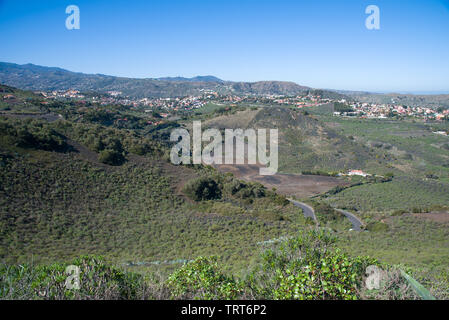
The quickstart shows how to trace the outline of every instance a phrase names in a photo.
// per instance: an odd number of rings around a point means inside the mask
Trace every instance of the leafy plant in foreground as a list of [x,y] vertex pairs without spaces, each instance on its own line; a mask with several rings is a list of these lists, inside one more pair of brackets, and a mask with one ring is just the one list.
[[[40,266],[26,265],[11,266],[3,265],[0,266],[0,298],[3,299],[81,299],[137,299],[148,298],[148,289],[141,275],[124,271],[107,263],[101,257],[83,256],[68,263],[55,263],[51,265],[44,265]],[[79,267],[80,284],[78,289],[69,289],[66,285],[66,280],[68,276],[65,269],[69,265],[73,265]]]
[[185,265],[180,269],[174,272],[168,279],[167,284],[171,290],[173,298],[196,299],[236,299],[241,293],[241,288],[238,282],[222,273],[217,261],[217,257],[200,257],[195,260]]
[[257,299],[298,299],[302,300],[321,299],[358,299],[358,290],[367,266],[379,263],[375,260],[367,257],[350,258],[339,250],[332,247],[335,239],[328,231],[318,230],[311,230],[279,244],[276,248],[268,250],[264,253],[262,266],[252,272],[247,281],[252,291],[251,295]]

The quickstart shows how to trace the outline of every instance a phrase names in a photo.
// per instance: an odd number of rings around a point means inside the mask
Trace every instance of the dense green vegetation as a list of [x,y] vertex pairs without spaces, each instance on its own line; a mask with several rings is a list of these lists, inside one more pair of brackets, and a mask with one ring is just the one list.
[[201,177],[191,181],[184,186],[184,191],[188,197],[195,201],[208,200],[213,200],[221,198],[221,190],[218,185],[217,181],[212,178]]
[[377,258],[386,263],[405,265],[413,276],[428,287],[434,295],[447,299],[449,290],[447,262],[449,258],[449,243],[448,224],[431,220],[433,213],[422,214],[422,216],[415,216],[411,214],[405,214],[398,216],[387,216],[376,213],[368,213],[364,214],[358,213],[371,231],[362,233],[343,232],[339,234],[337,245],[352,255],[364,254]]
[[[335,240],[329,233],[322,230],[311,230],[287,240],[278,242],[263,252],[261,264],[251,270],[243,278],[226,274],[215,257],[199,257],[185,264],[166,278],[156,281],[154,276],[144,276],[112,266],[99,257],[84,256],[67,263],[55,263],[51,265],[24,265],[16,266],[0,265],[0,298],[7,299],[186,299],[296,299],[304,300],[380,298],[401,299],[419,298],[419,294],[424,297],[431,297],[425,288],[409,277],[394,277],[398,270],[367,257],[350,258],[332,245]],[[378,288],[369,290],[365,285],[367,266],[376,266],[385,270]],[[79,267],[79,289],[70,288],[66,283],[73,284],[66,269],[69,265]],[[413,281],[413,288],[407,281]],[[420,291],[415,289],[418,285]]]
[[24,148],[37,149],[51,151],[62,151],[68,148],[68,146],[63,136],[57,132],[45,123],[36,121],[9,121],[0,119],[0,133],[3,144],[9,144],[13,146]]
[[321,231],[311,231],[281,242],[263,253],[261,264],[249,273],[245,279],[239,281],[227,276],[221,272],[218,264],[212,259],[200,258],[188,264],[170,276],[168,284],[173,288],[174,297],[190,298],[197,297],[205,299],[234,299],[242,297],[260,299],[297,299],[304,300],[327,299],[356,299],[361,297],[362,280],[366,269],[369,265],[379,264],[373,259],[360,257],[352,260],[338,250],[332,247],[333,239],[328,233]]
[[329,228],[335,231],[349,230],[352,226],[348,219],[345,218],[341,213],[337,211],[326,202],[310,201],[310,203],[314,208],[317,219],[320,226]]
[[[130,272],[126,272],[105,262],[101,257],[83,256],[68,263],[54,263],[50,265],[32,265],[24,264],[16,266],[0,265],[0,299],[19,299],[23,300],[36,299],[40,300],[47,299],[53,300],[74,299],[103,299],[107,300],[116,299],[146,299],[151,298],[149,287],[143,280],[142,275]],[[66,282],[70,274],[66,273],[66,269],[69,265],[80,267],[80,280],[78,289],[70,289],[66,286]]]
[[[448,123],[429,123],[406,121],[343,119],[323,116],[322,119],[337,130],[340,134],[353,137],[358,143],[370,148],[375,154],[380,152],[385,154],[359,167],[368,173],[386,176],[389,172],[393,177],[390,183],[364,184],[339,193],[334,197],[328,199],[342,207],[355,207],[359,210],[368,211],[387,211],[397,209],[429,208],[433,205],[448,205],[449,171],[445,165],[449,158],[449,152],[443,147],[447,141],[447,137],[437,135],[432,132],[448,127]],[[381,160],[385,157],[389,159],[386,163]]]
[[200,177],[190,180],[184,185],[183,192],[192,200],[196,201],[193,207],[202,212],[216,214],[222,216],[233,216],[244,215],[262,219],[268,221],[274,221],[297,224],[297,228],[302,228],[306,221],[303,217],[300,211],[289,202],[285,197],[265,188],[262,184],[258,183],[242,181],[234,178],[232,174],[220,174],[210,168],[206,167],[205,170],[201,170]]
[[[432,132],[449,129],[447,123],[428,123],[407,121],[344,119],[333,117],[329,106],[305,112],[286,107],[254,106],[227,107],[211,105],[175,120],[149,125],[160,116],[156,113],[146,114],[121,106],[78,105],[72,102],[46,104],[43,98],[30,93],[2,86],[2,90],[13,92],[18,99],[9,103],[0,119],[0,256],[1,298],[79,299],[96,298],[127,299],[189,298],[330,299],[377,298],[415,298],[395,264],[414,277],[438,298],[448,298],[448,222],[444,215],[449,205],[449,155],[447,138]],[[333,177],[352,169],[360,169],[374,176],[337,178],[347,183],[305,201],[314,207],[319,226],[331,233],[296,233],[315,227],[314,222],[304,218],[300,209],[289,203],[285,197],[259,183],[239,180],[231,174],[223,174],[209,166],[175,166],[168,163],[169,138],[172,128],[187,125],[193,119],[204,119],[204,127],[280,128],[280,167],[283,172]],[[73,260],[71,264],[80,265],[85,272],[94,274],[86,284],[88,291],[70,292],[61,287],[65,268],[69,263],[54,263]],[[388,280],[380,292],[366,292],[360,286],[368,263],[378,264],[388,270]],[[351,211],[362,219],[366,232],[350,232],[351,224],[334,206]],[[274,245],[260,257],[258,248]],[[345,267],[329,273],[329,265]],[[108,262],[85,255],[103,255]]]
[[406,209],[411,210],[415,208],[429,208],[435,205],[448,205],[449,184],[445,184],[435,181],[404,177],[399,177],[388,183],[367,184],[347,189],[327,199],[340,207],[355,208],[360,211],[390,211],[396,209]]
[[207,172],[209,174],[190,181],[184,186],[184,191],[186,195],[193,200],[197,201],[206,200],[212,200],[223,199],[243,202],[247,204],[254,202],[254,200],[258,198],[269,197],[281,205],[287,205],[289,202],[283,197],[281,197],[273,192],[269,191],[260,183],[246,182],[236,179],[231,175],[223,175],[212,172]]
[[[191,205],[179,192],[180,188],[186,181],[205,174],[210,175],[210,169],[199,170],[168,164],[157,147],[158,143],[135,132],[92,124],[58,121],[50,123],[40,120],[2,118],[3,126],[14,133],[2,135],[0,142],[1,159],[0,178],[1,227],[0,232],[0,260],[9,263],[50,262],[62,259],[70,259],[83,254],[102,254],[117,263],[142,263],[150,270],[158,267],[152,262],[161,262],[162,268],[171,268],[175,267],[163,261],[190,260],[200,255],[221,254],[219,262],[226,263],[225,268],[235,270],[258,256],[252,249],[259,247],[257,243],[290,234],[304,226],[300,211],[267,191],[262,186],[254,187],[214,173],[213,178],[234,183],[223,185],[225,194],[233,194],[234,202],[223,199],[213,204]],[[22,130],[49,130],[70,148],[61,153],[34,147],[30,149],[15,143],[15,132]],[[271,194],[248,213],[246,209],[245,192]],[[101,158],[105,150],[116,150],[127,159],[118,166]],[[212,209],[214,204],[219,211],[228,205],[239,210],[233,215],[216,215]],[[147,144],[143,154],[133,147]],[[270,207],[275,213],[268,212]]]
[[[449,188],[449,172],[445,166],[449,158],[446,148],[447,137],[432,133],[439,130],[444,131],[449,127],[447,123],[427,123],[402,120],[379,120],[345,119],[331,116],[333,109],[326,105],[319,108],[309,108],[310,115],[279,108],[260,109],[250,114],[244,112],[208,122],[214,126],[223,127],[232,123],[231,119],[241,125],[247,121],[248,126],[273,127],[280,128],[280,169],[286,172],[309,174],[332,175],[352,169],[360,169],[375,176],[345,178],[350,184],[344,187],[338,186],[315,198],[316,203],[310,202],[315,208],[319,224],[339,233],[339,246],[352,255],[368,254],[389,263],[413,266],[413,274],[428,285],[434,284],[434,292],[447,292],[447,272],[448,246],[447,222],[427,221],[425,217],[411,217],[409,212],[426,213],[431,219],[435,211],[447,212]],[[356,233],[346,231],[351,228],[350,222],[325,203],[348,210],[359,216],[366,225],[367,232]]]

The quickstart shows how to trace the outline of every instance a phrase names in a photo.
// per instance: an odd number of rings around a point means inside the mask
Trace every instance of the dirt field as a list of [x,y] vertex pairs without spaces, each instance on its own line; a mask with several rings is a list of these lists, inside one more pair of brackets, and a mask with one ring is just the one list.
[[449,223],[449,212],[433,212],[431,213],[427,213],[413,214],[413,216],[441,223]]
[[219,165],[215,167],[222,172],[232,172],[236,178],[242,179],[248,181],[255,181],[261,183],[269,189],[276,188],[278,193],[290,196],[295,196],[302,198],[313,196],[326,192],[336,186],[340,185],[342,186],[347,185],[347,182],[341,180],[333,177],[303,175],[283,174],[279,173],[273,176],[259,176],[259,165]]

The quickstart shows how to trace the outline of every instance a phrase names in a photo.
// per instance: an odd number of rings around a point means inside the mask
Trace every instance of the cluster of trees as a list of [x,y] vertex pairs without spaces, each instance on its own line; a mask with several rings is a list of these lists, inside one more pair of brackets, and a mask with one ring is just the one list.
[[251,216],[259,218],[264,221],[297,221],[298,217],[302,217],[284,196],[279,195],[273,190],[267,190],[262,184],[243,181],[236,179],[230,174],[225,175],[212,172],[191,180],[186,183],[183,189],[184,194],[192,200],[197,202],[196,207],[200,212],[213,213],[226,216],[243,215]]
[[118,138],[109,136],[100,136],[95,139],[93,143],[93,147],[94,151],[98,152],[99,156],[98,158],[100,162],[111,165],[121,165],[126,161],[125,156],[125,151],[123,146],[121,142]]
[[201,177],[190,181],[184,186],[183,190],[186,195],[191,199],[195,201],[210,200],[220,199],[222,195],[222,189],[219,185],[216,180],[210,177]]
[[122,152],[117,151],[113,149],[103,149],[99,154],[98,160],[103,163],[115,166],[123,164],[126,160]]
[[115,113],[109,111],[104,109],[90,109],[83,117],[85,121],[98,123],[104,125],[112,125],[116,117]]
[[91,150],[99,153],[99,161],[112,165],[122,165],[126,160],[126,154],[131,153],[143,156],[163,156],[165,149],[163,145],[157,141],[144,137],[135,132],[111,127],[107,127],[96,124],[72,123],[67,122],[57,124],[59,130],[65,133],[77,141],[86,146]]
[[213,200],[217,200],[221,199],[226,200],[236,200],[248,204],[252,203],[255,199],[259,198],[270,197],[279,204],[284,205],[289,202],[285,198],[276,194],[275,192],[267,190],[262,184],[258,183],[242,181],[234,178],[232,175],[223,175],[219,173],[215,173],[211,174],[206,174],[187,182],[182,191],[191,199],[195,201]]
[[96,124],[92,124],[65,122],[55,122],[51,123],[44,121],[30,118],[26,119],[5,118],[0,118],[0,133],[4,144],[17,147],[60,152],[67,151],[71,149],[66,137],[68,137],[86,146],[91,150],[99,153],[99,161],[112,165],[122,165],[126,160],[126,154],[131,153],[143,156],[156,156],[163,157],[167,152],[166,147],[163,143],[142,136],[133,131],[123,130]]
[[163,118],[156,112],[152,112],[152,118],[147,118],[139,117],[122,111],[123,106],[109,106],[106,108],[94,108],[90,109],[82,115],[83,122],[100,124],[106,126],[112,126],[120,129],[139,130],[144,129],[148,127],[148,121]]
[[29,148],[50,151],[65,151],[68,147],[65,137],[60,134],[46,123],[41,121],[28,119],[27,120],[9,119],[5,118],[0,120],[0,133],[6,143],[12,145],[23,148]]

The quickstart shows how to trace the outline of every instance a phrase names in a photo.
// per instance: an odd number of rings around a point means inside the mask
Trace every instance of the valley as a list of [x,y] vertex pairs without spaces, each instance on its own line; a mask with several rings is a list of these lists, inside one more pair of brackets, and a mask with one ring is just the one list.
[[[390,265],[406,265],[408,271],[429,287],[439,297],[445,297],[448,251],[448,209],[449,179],[447,137],[433,133],[438,130],[448,130],[448,123],[405,120],[357,119],[334,117],[329,104],[303,108],[265,104],[225,103],[217,109],[207,106],[179,115],[174,114],[160,120],[159,110],[149,113],[136,108],[92,104],[81,106],[69,101],[51,102],[30,92],[12,89],[16,98],[0,116],[2,135],[0,142],[1,162],[1,260],[9,264],[33,262],[39,264],[72,259],[84,254],[104,256],[115,264],[143,275],[159,274],[164,278],[184,264],[200,256],[218,255],[218,262],[226,273],[246,275],[248,266],[255,267],[260,264],[261,243],[269,243],[275,239],[288,239],[317,225],[337,235],[337,245],[350,256],[368,255]],[[202,122],[204,129],[275,128],[279,130],[279,172],[272,176],[260,176],[259,165],[174,165],[169,162],[169,133],[172,128],[190,128],[193,120]],[[198,195],[198,185],[208,185],[208,196]],[[352,171],[366,175],[348,175]]]
[[[136,304],[152,316],[162,314],[166,319],[201,318],[222,319],[247,318],[281,319],[300,312],[322,310],[309,300],[318,300],[335,314],[339,303],[343,314],[368,301],[385,306],[395,300],[449,300],[449,41],[449,0],[369,3],[362,1],[232,1],[115,1],[79,0],[75,2],[0,0],[0,302],[30,301],[36,306],[50,300],[120,301],[104,311],[135,310]],[[419,303],[398,303],[401,315],[422,307]],[[11,303],[12,314],[28,310]],[[83,308],[72,308],[76,312],[87,314]]]

